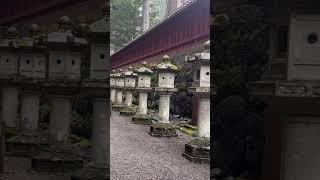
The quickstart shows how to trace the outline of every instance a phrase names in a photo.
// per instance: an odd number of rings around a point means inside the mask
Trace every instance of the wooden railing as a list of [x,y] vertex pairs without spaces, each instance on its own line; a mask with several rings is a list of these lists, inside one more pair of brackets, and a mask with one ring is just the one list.
[[111,61],[113,69],[150,58],[174,51],[182,50],[202,43],[210,38],[210,0],[193,0],[192,3],[186,5],[168,17],[166,17],[163,21],[140,36],[116,52],[111,57]]

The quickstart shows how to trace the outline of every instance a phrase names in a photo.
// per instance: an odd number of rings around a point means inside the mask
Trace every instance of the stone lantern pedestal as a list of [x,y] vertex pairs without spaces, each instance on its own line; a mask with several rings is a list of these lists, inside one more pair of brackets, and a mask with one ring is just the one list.
[[185,145],[185,152],[181,155],[192,162],[199,163],[209,163],[210,161],[210,88],[206,87],[191,87],[190,90],[192,92],[197,96],[199,97],[199,101],[198,124],[198,135],[199,137],[192,140],[186,144]]
[[46,147],[47,149],[48,141],[47,134],[39,129],[39,116],[41,84],[41,82],[39,81],[27,79],[21,79],[20,83],[22,88],[21,105],[21,118],[20,125],[21,133],[8,139],[6,142],[6,150],[8,155],[19,156],[30,156],[38,154],[41,150],[40,146],[41,147]]
[[33,171],[43,172],[47,172],[66,173],[72,172],[83,167],[83,161],[79,155],[80,153],[79,148],[73,145],[70,139],[70,128],[72,116],[72,108],[71,99],[74,95],[78,93],[80,86],[79,81],[68,81],[64,80],[64,82],[56,81],[52,80],[44,83],[44,87],[47,87],[46,92],[49,92],[51,96],[51,109],[50,113],[49,136],[49,147],[47,148],[42,147],[42,152],[37,155],[32,157],[32,162],[31,167]]
[[120,115],[125,116],[131,116],[135,115],[136,111],[136,109],[132,104],[133,94],[132,92],[136,89],[133,87],[126,87],[125,90],[125,106],[127,106],[120,111]]
[[136,90],[139,94],[139,102],[138,113],[132,117],[132,123],[135,124],[151,125],[152,123],[153,118],[148,115],[147,101],[148,97],[148,93],[152,91],[152,88],[150,87],[137,87]]
[[117,87],[119,86],[115,87],[116,91],[116,103],[112,105],[112,110],[115,111],[121,111],[124,107],[125,109],[125,105],[123,103],[123,91],[124,87]]
[[155,91],[159,93],[160,98],[159,105],[159,115],[160,121],[151,125],[149,134],[155,137],[176,137],[177,135],[176,131],[176,127],[172,124],[169,122],[170,113],[169,115],[170,105],[170,98],[172,94],[172,93],[177,92],[177,88],[162,88],[159,87],[155,88]]

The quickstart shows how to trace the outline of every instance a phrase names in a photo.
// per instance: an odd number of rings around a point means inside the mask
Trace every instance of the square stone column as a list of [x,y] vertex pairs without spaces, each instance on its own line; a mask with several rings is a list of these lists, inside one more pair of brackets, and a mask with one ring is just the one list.
[[148,93],[146,92],[139,92],[139,107],[138,109],[140,114],[147,115],[147,105]]
[[169,123],[170,111],[170,95],[168,94],[160,94],[159,107],[159,114],[160,122],[165,123]]
[[2,108],[1,119],[5,122],[7,127],[10,128],[17,128],[17,118],[19,102],[18,98],[19,92],[18,88],[13,86],[6,86],[8,87],[3,87],[1,93],[2,91]]
[[49,134],[49,141],[52,145],[57,143],[59,144],[63,143],[62,144],[66,143],[69,137],[70,133],[71,115],[72,109],[71,102],[68,96],[58,95],[54,95],[52,98],[51,105],[52,103],[50,115]]
[[116,89],[112,88],[111,88],[110,92],[111,90],[110,94],[111,92],[110,96],[111,102],[114,103],[116,102],[116,92],[117,94]]
[[21,127],[23,131],[30,132],[35,132],[38,130],[39,124],[39,113],[40,101],[39,92],[31,91],[24,91],[22,95],[21,110]]

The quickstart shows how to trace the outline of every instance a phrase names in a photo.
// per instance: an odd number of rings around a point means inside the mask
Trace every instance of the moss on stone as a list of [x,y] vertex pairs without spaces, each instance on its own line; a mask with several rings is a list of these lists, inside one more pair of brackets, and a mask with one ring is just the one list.
[[84,138],[79,142],[80,147],[83,148],[87,148],[92,146],[92,143],[88,140]]
[[141,114],[140,115],[139,113],[135,115],[134,118],[141,119],[147,119],[152,120],[152,119],[149,115]]
[[206,140],[208,139],[202,138],[199,138],[191,140],[188,144],[200,147],[210,147],[210,141]]
[[181,127],[180,130],[181,131],[186,134],[191,136],[192,135],[193,135],[195,131],[194,130],[183,127]]
[[170,129],[177,129],[177,126],[174,125],[170,123],[157,123],[153,124],[154,129],[155,128]]

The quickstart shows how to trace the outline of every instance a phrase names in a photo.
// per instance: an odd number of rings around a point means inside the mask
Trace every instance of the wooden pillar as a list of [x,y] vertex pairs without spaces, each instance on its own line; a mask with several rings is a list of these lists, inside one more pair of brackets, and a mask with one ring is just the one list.
[[199,106],[199,97],[195,96],[193,96],[193,103],[192,118],[192,124],[193,126],[197,126],[198,118],[198,114],[199,108],[198,110]]

